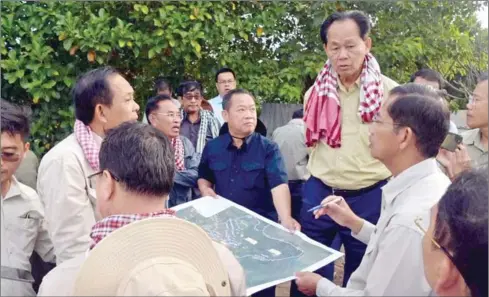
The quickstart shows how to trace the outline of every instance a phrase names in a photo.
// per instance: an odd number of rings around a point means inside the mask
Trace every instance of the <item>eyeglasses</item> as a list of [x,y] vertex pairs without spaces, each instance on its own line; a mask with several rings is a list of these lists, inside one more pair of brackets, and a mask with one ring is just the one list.
[[1,157],[3,161],[8,162],[16,162],[20,160],[20,153],[6,152],[1,152]]
[[[95,173],[87,177],[89,182],[89,185],[91,189],[96,189],[96,188],[98,177],[105,171],[103,170],[100,171]],[[120,178],[118,177],[110,171],[109,170],[105,170],[109,172],[111,176],[116,182],[120,182]]]
[[425,230],[421,224],[422,220],[422,218],[421,217],[417,217],[414,222],[415,222],[416,225],[420,230],[423,234],[424,236],[428,236],[432,243],[446,255],[452,262],[455,266],[457,266],[455,260],[446,248],[439,244],[432,236],[428,235],[427,231]]
[[181,113],[170,113],[172,112],[166,113],[160,112],[156,112],[153,114],[160,114],[168,117],[172,119],[178,118],[176,119],[182,119],[182,117]]
[[233,79],[232,80],[220,81],[218,81],[218,84],[222,85],[225,84],[231,84],[236,81]]
[[192,101],[192,99],[196,100],[197,101],[201,99],[201,95],[193,95],[195,96],[189,95],[184,95],[183,98],[187,100]]

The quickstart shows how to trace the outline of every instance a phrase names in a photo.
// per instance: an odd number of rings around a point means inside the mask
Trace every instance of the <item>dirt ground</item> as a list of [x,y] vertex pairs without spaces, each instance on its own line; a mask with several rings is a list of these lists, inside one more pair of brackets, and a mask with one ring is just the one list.
[[[344,256],[336,261],[335,262],[335,267],[334,280],[335,284],[340,285],[341,287],[343,280],[344,258]],[[276,286],[276,296],[278,297],[287,296],[285,297],[290,297],[290,282],[287,282]],[[341,251],[344,254],[344,250],[342,246]]]

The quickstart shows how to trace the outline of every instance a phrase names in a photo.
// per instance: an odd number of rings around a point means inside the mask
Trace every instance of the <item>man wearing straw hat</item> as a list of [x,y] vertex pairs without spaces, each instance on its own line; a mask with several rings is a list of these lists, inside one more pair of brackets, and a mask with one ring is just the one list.
[[174,171],[173,153],[169,140],[154,127],[140,123],[125,123],[109,132],[101,147],[100,154],[100,171],[90,176],[90,186],[95,188],[97,195],[97,209],[104,218],[93,226],[91,233],[92,243],[87,253],[62,263],[45,277],[39,291],[39,296],[154,296],[159,295],[176,296],[246,296],[244,271],[228,249],[221,245],[211,241],[205,232],[197,226],[174,217],[174,211],[165,207],[173,183]]

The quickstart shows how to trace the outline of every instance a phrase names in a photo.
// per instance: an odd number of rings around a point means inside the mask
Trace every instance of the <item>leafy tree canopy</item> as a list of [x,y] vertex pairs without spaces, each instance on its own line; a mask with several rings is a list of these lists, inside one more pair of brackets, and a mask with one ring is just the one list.
[[476,74],[487,67],[487,29],[482,29],[475,15],[484,2],[439,0],[386,2],[356,1],[320,1],[260,2],[256,0],[248,2],[227,1],[173,2],[1,2],[2,33],[1,37],[2,97],[11,101],[32,106],[34,113],[32,131],[33,147],[38,154],[42,154],[72,131],[73,109],[69,92],[77,77],[88,70],[105,65],[111,65],[120,69],[136,90],[137,101],[143,107],[152,90],[154,78],[167,75],[175,85],[182,80],[190,78],[200,80],[205,88],[205,98],[216,96],[214,73],[224,65],[236,70],[239,86],[251,90],[261,102],[301,102],[303,94],[311,84],[326,59],[319,36],[320,25],[327,16],[337,10],[360,9],[370,14],[374,25],[372,32],[373,50],[385,74],[399,82],[406,82],[411,74],[422,67],[430,67],[440,72],[450,83],[448,90],[452,97],[451,106],[457,110],[473,87]]

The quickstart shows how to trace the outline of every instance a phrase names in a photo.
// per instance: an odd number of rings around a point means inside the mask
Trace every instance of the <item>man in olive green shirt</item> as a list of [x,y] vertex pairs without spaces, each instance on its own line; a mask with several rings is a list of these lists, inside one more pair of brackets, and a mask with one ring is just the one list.
[[[324,81],[336,86],[336,92],[340,108],[339,118],[341,143],[341,147],[332,147],[323,140],[317,141],[312,148],[307,168],[311,175],[304,185],[303,192],[303,204],[300,216],[303,232],[313,239],[330,247],[333,240],[338,233],[345,248],[344,284],[346,284],[352,272],[358,267],[365,252],[366,245],[351,236],[351,232],[340,226],[327,216],[315,219],[309,209],[321,203],[322,199],[332,194],[343,196],[348,204],[359,216],[375,225],[380,215],[381,201],[381,188],[391,175],[390,171],[379,161],[370,156],[369,144],[368,122],[365,122],[359,113],[360,103],[364,103],[368,88],[372,85],[363,74],[372,70],[363,70],[371,67],[371,60],[375,60],[370,52],[372,42],[368,35],[370,28],[370,21],[364,13],[356,11],[349,12],[337,12],[327,18],[321,28],[321,38],[333,72],[334,82],[329,79]],[[373,64],[376,89],[375,95],[380,102],[387,98],[389,91],[399,84],[381,74]],[[328,95],[334,92],[329,88],[320,87],[317,80],[315,85],[306,92],[304,105],[307,123],[309,101],[315,96],[322,96],[325,88]],[[333,279],[334,265],[329,265],[315,272],[329,279]],[[290,296],[302,296],[293,282]],[[324,74],[323,70],[318,77]]]
[[462,133],[463,139],[463,143],[458,146],[455,152],[446,154],[444,158],[440,161],[447,169],[447,174],[452,180],[460,173],[465,170],[470,168],[483,166],[488,164],[488,136],[489,132],[488,99],[488,73],[486,72],[480,76],[479,81],[475,88],[467,106],[467,126],[472,129]]

